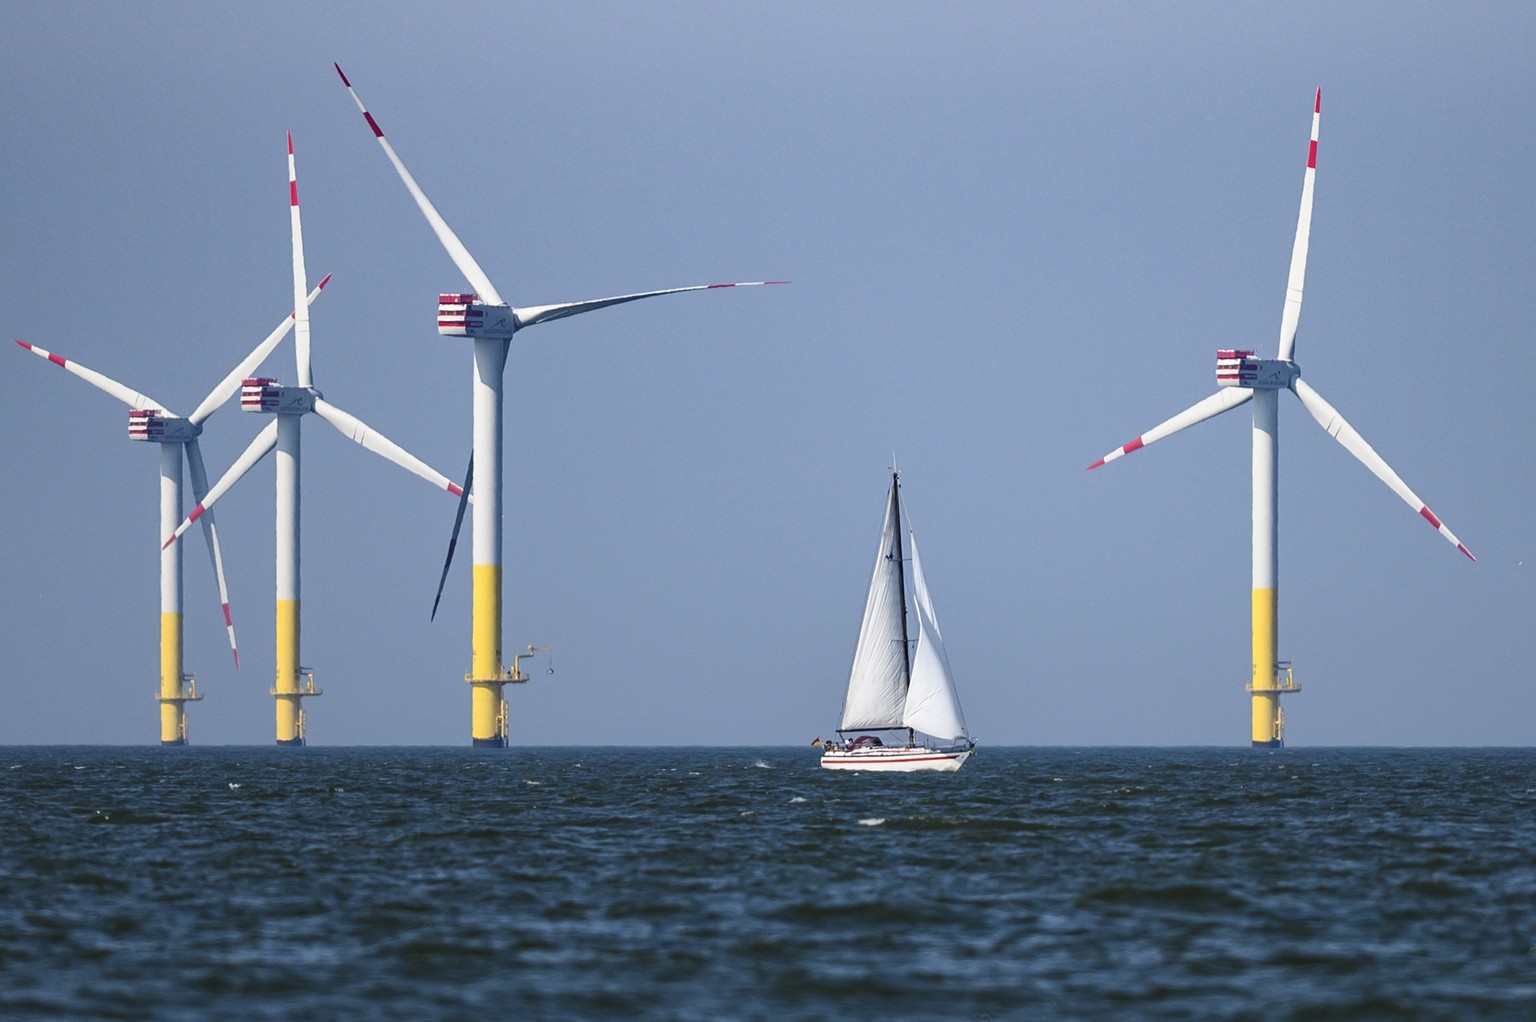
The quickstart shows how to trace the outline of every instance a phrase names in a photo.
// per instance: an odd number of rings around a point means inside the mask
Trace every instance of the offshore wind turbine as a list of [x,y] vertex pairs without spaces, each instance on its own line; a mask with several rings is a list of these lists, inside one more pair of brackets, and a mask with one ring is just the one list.
[[[276,680],[272,693],[275,697],[276,740],[279,745],[305,745],[305,716],[301,702],[304,697],[320,695],[311,670],[300,664],[300,426],[303,416],[313,412],[351,440],[457,496],[461,487],[326,399],[313,387],[310,360],[310,323],[306,307],[301,302],[295,322],[295,346],[298,387],[282,387],[272,378],[247,378],[242,381],[241,410],[275,416],[180,525],[173,524],[164,545],[168,548],[266,454],[276,448]],[[307,287],[293,142],[288,136],[288,154],[294,294],[303,296]]]
[[[291,313],[238,365],[208,395],[190,416],[183,418],[168,410],[168,406],[94,370],[19,339],[15,343],[68,371],[129,406],[129,439],[160,444],[160,533],[174,529],[182,516],[182,460],[184,451],[195,500],[202,500],[209,487],[198,440],[205,420],[236,392],[242,379],[252,372],[270,353],[294,325],[296,317]],[[184,671],[183,610],[183,569],[181,547],[160,550],[160,683],[156,700],[160,703],[161,745],[177,746],[188,744],[185,703],[201,699],[194,677]],[[239,658],[217,530],[211,514],[204,518],[204,532],[216,580],[224,622],[236,669]],[[297,308],[303,309],[318,296],[329,279],[328,275],[310,294],[300,296]]]
[[1280,696],[1300,691],[1289,663],[1278,658],[1278,392],[1292,391],[1315,420],[1333,437],[1469,559],[1476,558],[1328,401],[1303,380],[1294,358],[1309,242],[1315,182],[1321,89],[1315,95],[1311,135],[1276,359],[1255,358],[1252,350],[1221,349],[1216,353],[1218,391],[1088,466],[1093,469],[1246,402],[1253,402],[1252,451],[1252,676],[1247,688],[1252,697],[1251,738],[1254,748],[1275,748],[1283,744],[1284,720]]
[[648,297],[730,287],[775,284],[783,281],[754,281],[686,286],[569,303],[513,308],[504,301],[492,282],[418,185],[339,66],[334,66],[385,154],[453,262],[475,290],[471,293],[444,293],[439,295],[438,328],[440,335],[474,339],[472,475],[474,499],[472,526],[472,662],[465,680],[472,686],[472,745],[482,747],[505,747],[509,720],[502,686],[526,679],[502,663],[502,511],[503,375],[513,333],[526,327]]

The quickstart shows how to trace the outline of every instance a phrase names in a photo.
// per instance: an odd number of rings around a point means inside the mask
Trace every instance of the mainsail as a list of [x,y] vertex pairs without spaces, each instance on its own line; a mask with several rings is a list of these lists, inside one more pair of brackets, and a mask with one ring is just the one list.
[[903,728],[903,710],[908,686],[908,666],[903,591],[903,575],[898,482],[893,478],[859,637],[851,670],[840,730]]

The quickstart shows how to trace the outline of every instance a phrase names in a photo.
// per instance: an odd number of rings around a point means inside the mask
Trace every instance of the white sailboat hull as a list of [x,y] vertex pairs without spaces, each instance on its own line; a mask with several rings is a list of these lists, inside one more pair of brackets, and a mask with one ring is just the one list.
[[934,749],[922,747],[874,747],[849,751],[826,747],[821,758],[821,766],[825,769],[897,772],[957,772],[972,754],[973,748],[953,749]]

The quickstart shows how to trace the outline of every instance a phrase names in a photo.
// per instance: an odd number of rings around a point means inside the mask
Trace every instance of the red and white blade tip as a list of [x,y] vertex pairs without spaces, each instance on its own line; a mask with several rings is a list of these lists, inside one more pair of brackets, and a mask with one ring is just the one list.
[[184,534],[206,511],[204,504],[199,503],[188,517],[162,545],[162,550],[166,549]]
[[287,140],[288,152],[290,156],[294,154],[291,131],[287,133]]
[[1090,471],[1120,457],[1133,452],[1144,446],[1144,437],[1139,437],[1124,445],[1120,448],[1090,465],[1086,470]]
[[772,281],[760,281],[717,283],[705,285],[705,289],[713,289],[740,286],[761,286],[787,284],[791,283],[791,281],[770,280]]
[[230,639],[232,656],[236,670],[240,670],[240,662],[232,619],[232,615],[229,603],[224,601],[222,607],[227,633]]
[[50,361],[61,367],[67,367],[68,360],[61,356],[41,348],[19,339],[16,339],[15,343],[27,350],[39,355],[45,357]]
[[1320,113],[1321,91],[1319,86],[1316,91],[1314,113]]
[[1454,543],[1459,551],[1475,563],[1476,558],[1443,524],[1440,520],[1427,506],[1422,506],[1419,512],[1421,516],[1439,532]]
[[344,85],[349,91],[376,137],[382,139],[384,134],[351,85],[349,80],[337,63],[332,62]]

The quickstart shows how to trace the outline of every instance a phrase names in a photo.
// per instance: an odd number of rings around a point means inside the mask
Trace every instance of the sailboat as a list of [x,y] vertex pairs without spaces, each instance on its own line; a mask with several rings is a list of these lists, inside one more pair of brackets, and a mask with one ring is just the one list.
[[[907,530],[904,553],[899,474],[893,471],[880,539],[836,741],[823,743],[821,765],[826,769],[904,772],[923,771],[956,772],[971,756],[976,745],[968,733],[950,670],[934,608],[925,582],[914,536]],[[915,620],[916,636],[910,633]]]

